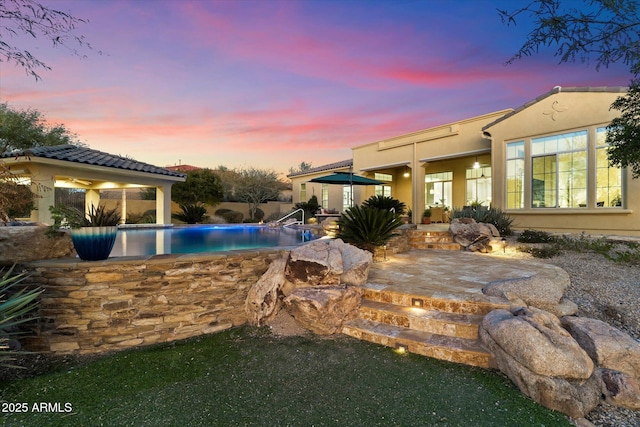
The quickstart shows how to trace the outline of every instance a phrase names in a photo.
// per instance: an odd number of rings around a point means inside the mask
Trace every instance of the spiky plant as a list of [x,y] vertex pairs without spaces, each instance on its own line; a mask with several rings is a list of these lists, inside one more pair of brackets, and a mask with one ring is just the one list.
[[368,207],[391,211],[395,211],[396,215],[403,215],[406,209],[406,204],[392,197],[388,196],[379,195],[375,195],[370,197],[370,198],[363,202],[363,206]]
[[188,203],[186,204],[181,204],[179,205],[181,212],[172,215],[172,217],[188,224],[202,223],[208,216],[206,215],[207,209],[205,205],[198,203]]
[[50,227],[49,232],[56,233],[60,227],[67,227],[73,229],[84,227],[114,226],[119,224],[121,220],[121,216],[118,207],[111,209],[107,209],[103,204],[97,207],[92,204],[90,211],[86,213],[74,207],[66,206],[57,206],[59,207],[50,206],[50,211],[52,215],[53,223]]
[[375,247],[384,245],[389,239],[398,234],[393,232],[404,223],[399,216],[388,210],[366,207],[355,206],[346,210],[338,221],[339,229],[337,236],[345,242],[369,251],[373,252]]
[[18,367],[11,363],[19,352],[10,350],[8,343],[21,333],[15,330],[18,325],[36,318],[35,316],[27,316],[27,314],[37,306],[36,298],[41,294],[42,289],[33,289],[29,290],[25,288],[17,290],[11,289],[24,280],[28,276],[24,274],[12,275],[14,266],[5,271],[0,269],[1,278],[0,276],[0,367],[6,367],[13,368]]

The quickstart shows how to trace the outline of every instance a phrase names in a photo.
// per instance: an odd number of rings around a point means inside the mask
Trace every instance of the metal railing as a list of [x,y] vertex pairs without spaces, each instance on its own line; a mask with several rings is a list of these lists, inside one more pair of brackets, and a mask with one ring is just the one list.
[[304,225],[304,209],[300,208],[296,210],[273,222],[278,223],[279,223],[299,212],[303,213],[302,214],[302,221],[297,221],[294,223],[289,224],[285,224],[282,226],[295,225]]

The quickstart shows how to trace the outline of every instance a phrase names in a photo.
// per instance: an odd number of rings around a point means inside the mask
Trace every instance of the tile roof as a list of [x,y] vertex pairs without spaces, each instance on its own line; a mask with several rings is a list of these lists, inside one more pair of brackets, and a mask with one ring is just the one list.
[[513,111],[486,125],[482,129],[483,131],[508,118],[518,113],[536,103],[554,94],[564,92],[599,92],[622,93],[620,94],[628,92],[628,87],[619,86],[603,87],[567,87],[555,86],[553,89],[543,94],[515,109]]
[[70,162],[128,170],[175,177],[186,177],[184,173],[170,170],[124,157],[103,152],[85,147],[68,144],[67,145],[47,146],[36,147],[29,149],[1,153],[0,158],[19,157],[36,157],[52,159]]
[[308,169],[309,170],[300,171],[287,175],[287,177],[293,177],[298,176],[320,172],[325,171],[349,167],[353,165],[353,159],[349,159],[333,163],[312,168]]

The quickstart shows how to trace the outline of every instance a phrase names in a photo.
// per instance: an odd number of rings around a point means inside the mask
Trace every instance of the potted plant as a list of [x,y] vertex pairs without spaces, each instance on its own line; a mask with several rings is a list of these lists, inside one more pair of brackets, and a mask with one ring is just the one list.
[[422,224],[430,224],[431,222],[431,220],[432,212],[430,207],[424,210],[422,220]]
[[117,207],[108,211],[104,205],[96,207],[92,205],[90,210],[86,213],[74,207],[49,207],[54,221],[50,228],[53,232],[63,228],[68,228],[75,248],[78,255],[82,260],[94,261],[107,259],[112,249],[116,239],[117,231],[121,218]]

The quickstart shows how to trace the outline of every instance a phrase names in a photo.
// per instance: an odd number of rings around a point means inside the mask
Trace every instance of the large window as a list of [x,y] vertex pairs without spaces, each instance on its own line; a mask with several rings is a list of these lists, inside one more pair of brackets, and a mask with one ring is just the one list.
[[326,209],[328,208],[329,202],[329,185],[327,184],[322,184],[322,197],[321,206]]
[[466,169],[466,202],[468,206],[478,202],[487,207],[491,204],[491,166],[485,166],[487,167],[472,168]]
[[587,131],[580,131],[564,134],[532,139],[531,144],[532,168],[532,207],[549,207],[574,208],[587,206]]
[[519,141],[506,144],[506,156],[507,204],[507,209],[515,209],[524,208],[524,168],[525,164],[524,157],[524,141]]
[[301,183],[300,186],[300,202],[305,202],[307,201],[306,194],[306,183]]
[[[391,197],[391,185],[376,185],[374,190],[376,195]],[[383,181],[392,182],[393,178],[392,174],[376,173],[373,178],[379,181]]]
[[453,172],[448,171],[446,172],[427,174],[425,176],[425,200],[427,206],[432,206],[438,204],[443,204],[446,206],[451,206],[452,198],[452,184]]
[[606,143],[606,128],[597,128],[596,153],[596,207],[622,207],[622,172],[620,168],[609,165],[608,156],[608,146]]
[[343,186],[343,209],[347,208],[352,207],[352,187],[348,185],[344,185],[346,186]]

